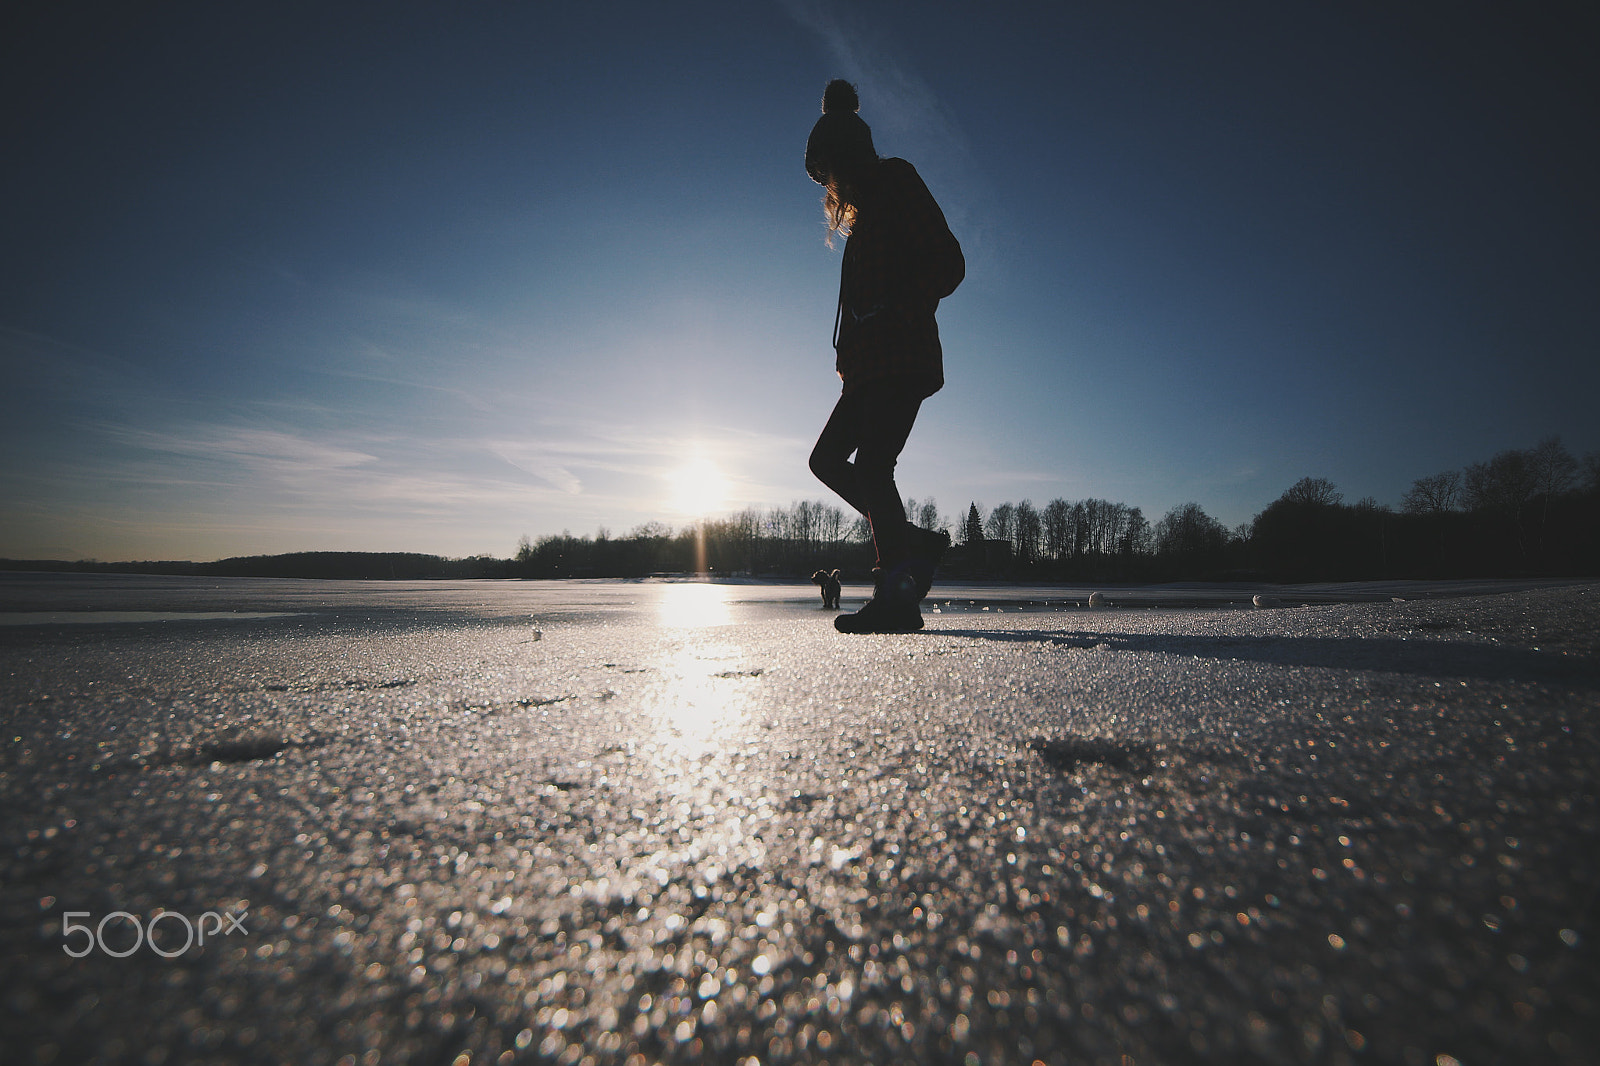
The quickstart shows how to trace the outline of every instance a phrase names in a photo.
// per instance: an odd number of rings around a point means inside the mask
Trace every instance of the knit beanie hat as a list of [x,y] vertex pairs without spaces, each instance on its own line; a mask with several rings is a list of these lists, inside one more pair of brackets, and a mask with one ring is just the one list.
[[843,79],[833,79],[826,87],[822,105],[823,115],[815,124],[808,139],[805,160],[807,173],[819,184],[826,184],[836,161],[859,160],[876,160],[876,155],[869,126],[858,116],[859,100],[855,87]]

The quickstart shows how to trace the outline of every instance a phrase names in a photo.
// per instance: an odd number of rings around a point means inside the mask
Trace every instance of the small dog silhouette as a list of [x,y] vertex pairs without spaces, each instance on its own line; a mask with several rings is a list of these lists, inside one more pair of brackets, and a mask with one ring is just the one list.
[[841,588],[841,571],[837,569],[830,572],[819,570],[812,575],[811,582],[820,586],[823,606],[824,609],[840,609]]

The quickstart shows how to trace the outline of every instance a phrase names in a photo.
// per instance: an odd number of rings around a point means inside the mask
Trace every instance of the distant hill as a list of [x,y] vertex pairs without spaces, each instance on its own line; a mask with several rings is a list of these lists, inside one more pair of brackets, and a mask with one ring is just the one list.
[[416,553],[332,552],[301,552],[277,555],[236,557],[209,562],[175,561],[137,561],[119,562],[0,559],[0,570],[38,572],[150,574],[192,576],[271,577],[356,580],[403,580],[502,577],[512,576],[512,561],[481,556],[459,559]]

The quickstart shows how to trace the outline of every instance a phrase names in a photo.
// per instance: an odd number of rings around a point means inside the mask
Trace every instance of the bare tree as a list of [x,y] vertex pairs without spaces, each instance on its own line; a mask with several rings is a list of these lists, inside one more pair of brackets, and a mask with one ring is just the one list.
[[1118,501],[1113,506],[1113,519],[1110,525],[1110,541],[1108,545],[1108,551],[1114,553],[1118,551],[1121,544],[1126,537],[1127,528],[1132,521],[1135,509]]
[[1208,515],[1198,503],[1190,502],[1171,509],[1156,526],[1155,537],[1158,551],[1187,568],[1221,556],[1227,540],[1227,531],[1217,520]]
[[1039,514],[1030,500],[1025,499],[1017,505],[1014,518],[1015,524],[1016,558],[1023,563],[1031,563],[1037,559],[1041,536],[1041,524]]
[[1012,503],[1003,503],[995,508],[989,515],[986,525],[986,534],[989,539],[1009,541],[1013,540],[1015,508]]
[[1284,493],[1281,499],[1287,502],[1320,506],[1338,505],[1343,498],[1332,482],[1325,478],[1303,477]]
[[1089,551],[1089,529],[1088,510],[1085,501],[1078,501],[1072,506],[1071,521],[1072,533],[1071,553],[1074,559],[1080,558]]
[[1569,491],[1576,481],[1579,467],[1577,462],[1562,444],[1559,436],[1553,436],[1542,441],[1531,450],[1530,460],[1539,491],[1548,499]]
[[767,539],[775,541],[787,540],[790,535],[790,520],[788,512],[779,506],[766,513],[763,524],[764,534]]
[[817,544],[817,537],[819,526],[819,504],[813,501],[800,501],[793,505],[794,530],[795,538],[802,553],[809,555],[815,552]]
[[760,543],[762,527],[762,514],[753,507],[746,507],[729,519],[730,534],[739,562],[738,569],[753,570],[760,566]]
[[1402,509],[1409,514],[1442,514],[1453,510],[1460,497],[1461,475],[1456,471],[1447,471],[1417,479],[1402,498]]
[[1087,535],[1086,552],[1093,554],[1103,553],[1106,533],[1106,501],[1096,498],[1091,498],[1083,501]]
[[1402,508],[1407,514],[1431,516],[1438,529],[1439,562],[1441,567],[1445,564],[1447,523],[1443,520],[1444,516],[1454,511],[1461,495],[1461,477],[1458,471],[1445,471],[1437,474],[1417,479],[1401,499]]
[[818,520],[818,538],[822,543],[831,547],[837,545],[842,538],[845,522],[844,512],[837,506],[825,503],[820,505]]
[[1559,436],[1553,436],[1538,443],[1530,454],[1530,460],[1542,499],[1540,522],[1540,545],[1543,550],[1548,529],[1551,503],[1554,498],[1568,492],[1576,481],[1579,467],[1577,462],[1561,443]]
[[1507,449],[1497,454],[1486,463],[1475,463],[1466,468],[1464,479],[1464,495],[1469,507],[1474,511],[1498,515],[1508,521],[1515,538],[1518,552],[1525,556],[1527,552],[1527,541],[1523,514],[1541,488],[1540,473],[1535,464],[1532,450]]
[[1046,558],[1056,562],[1062,560],[1070,554],[1071,540],[1071,505],[1065,500],[1058,498],[1049,502],[1044,509],[1042,517],[1043,529],[1043,548]]
[[1086,527],[1086,552],[1109,556],[1116,553],[1129,518],[1129,508],[1124,504],[1096,498],[1083,501],[1084,518]]
[[1152,531],[1148,520],[1143,516],[1141,508],[1135,506],[1128,509],[1127,519],[1122,540],[1119,545],[1119,553],[1124,555],[1147,554],[1152,550]]
[[1475,463],[1466,468],[1464,480],[1464,494],[1467,504],[1474,510],[1497,511],[1508,514],[1518,514],[1540,489],[1540,476],[1533,463],[1531,452],[1507,448],[1485,463]]

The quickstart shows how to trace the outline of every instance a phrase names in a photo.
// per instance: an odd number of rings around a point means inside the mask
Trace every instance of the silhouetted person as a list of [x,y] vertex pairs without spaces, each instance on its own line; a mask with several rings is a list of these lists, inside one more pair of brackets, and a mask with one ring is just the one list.
[[937,204],[909,161],[877,157],[868,125],[856,114],[860,103],[853,85],[837,79],[826,86],[822,116],[811,131],[806,150],[806,172],[827,190],[824,203],[830,232],[846,235],[833,344],[843,391],[810,456],[810,467],[817,477],[869,520],[877,556],[874,597],[856,613],[836,617],[835,626],[844,633],[907,632],[923,628],[918,603],[927,592],[940,556],[949,544],[949,536],[910,525],[893,473],[922,401],[943,386],[942,352],[934,313],[940,299],[950,294],[964,277],[964,257]]

